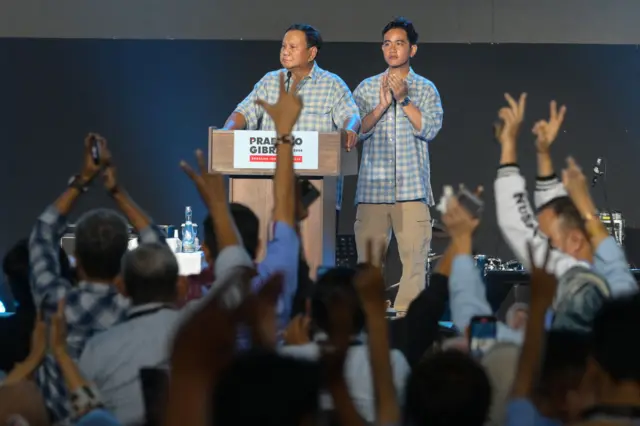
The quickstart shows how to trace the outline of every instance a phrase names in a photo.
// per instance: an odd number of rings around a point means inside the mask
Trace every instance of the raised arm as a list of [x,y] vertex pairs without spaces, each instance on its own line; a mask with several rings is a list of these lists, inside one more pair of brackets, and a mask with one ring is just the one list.
[[104,183],[105,188],[115,201],[119,209],[126,217],[129,223],[138,231],[141,243],[166,243],[166,236],[152,221],[127,193],[117,180],[116,170],[112,160],[110,152],[105,149],[103,156],[108,163],[103,173]]
[[71,287],[71,283],[61,275],[59,259],[60,247],[59,242],[67,227],[67,217],[78,198],[87,190],[88,186],[100,171],[102,164],[95,164],[92,155],[92,146],[94,139],[102,150],[106,149],[106,141],[100,136],[96,134],[88,134],[85,139],[82,168],[79,174],[74,177],[69,186],[58,198],[55,202],[44,211],[37,220],[29,240],[29,247],[30,267],[32,275],[32,288],[35,305],[40,307],[46,295],[50,303],[46,305],[47,310],[55,310],[55,303],[64,296]]

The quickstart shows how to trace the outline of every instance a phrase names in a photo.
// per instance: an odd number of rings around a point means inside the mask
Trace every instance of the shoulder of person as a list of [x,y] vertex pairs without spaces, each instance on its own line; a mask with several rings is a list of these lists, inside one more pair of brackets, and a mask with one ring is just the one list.
[[579,291],[583,289],[595,289],[605,297],[610,297],[610,288],[606,278],[596,272],[591,268],[581,265],[576,265],[567,271],[563,280],[569,286]]
[[376,89],[377,90],[384,74],[384,72],[368,77],[359,83],[358,88],[363,88],[361,89],[375,87]]
[[413,78],[414,84],[418,85],[421,88],[425,90],[429,90],[434,91],[437,93],[438,91],[435,84],[430,80],[425,77],[418,74],[417,75],[414,71]]

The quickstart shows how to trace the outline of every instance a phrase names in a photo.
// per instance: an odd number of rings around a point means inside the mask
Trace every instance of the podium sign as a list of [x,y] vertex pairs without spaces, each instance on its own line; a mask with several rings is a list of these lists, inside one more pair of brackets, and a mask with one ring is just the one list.
[[[234,168],[243,169],[275,169],[276,161],[276,131],[234,131]],[[319,155],[318,132],[310,131],[298,131],[292,133],[293,139],[293,157],[295,169],[313,170],[317,170],[319,165]]]

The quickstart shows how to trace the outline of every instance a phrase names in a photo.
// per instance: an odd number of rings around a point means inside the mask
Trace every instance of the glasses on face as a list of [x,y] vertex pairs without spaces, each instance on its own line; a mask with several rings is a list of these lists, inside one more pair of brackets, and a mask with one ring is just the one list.
[[400,49],[404,47],[408,44],[408,42],[404,40],[398,40],[394,41],[386,40],[388,41],[384,41],[382,45],[383,49],[388,50],[392,48],[393,47],[396,49]]

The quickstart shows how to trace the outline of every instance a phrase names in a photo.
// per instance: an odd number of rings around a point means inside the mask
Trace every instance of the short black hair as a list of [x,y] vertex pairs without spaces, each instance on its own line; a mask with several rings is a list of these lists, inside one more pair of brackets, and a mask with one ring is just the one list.
[[[319,363],[281,356],[271,352],[253,350],[236,356],[229,367],[221,374],[213,395],[214,403],[213,424],[217,426],[251,425],[272,426],[299,426],[302,420],[317,413],[318,409],[319,392],[321,388],[321,369]],[[247,401],[251,401],[251,407],[247,407]]]
[[585,372],[591,343],[591,336],[586,333],[562,330],[552,330],[547,333],[544,359],[542,364],[537,392],[543,396],[550,396],[553,391],[559,391],[563,393],[577,389]]
[[[30,272],[29,243],[27,238],[18,241],[4,256],[2,265],[3,271],[7,279],[13,297],[21,307],[30,307],[34,305],[30,284]],[[59,259],[60,275],[73,283],[75,280],[68,256],[62,247],[59,248]]]
[[[254,212],[248,207],[239,203],[230,203],[230,211],[246,250],[253,260],[256,258],[260,237],[260,223],[258,218]],[[213,225],[212,217],[208,215],[203,222],[204,245],[208,248],[214,258],[219,254],[217,239]]]
[[594,318],[592,333],[593,334],[591,356],[614,381],[629,381],[640,382],[640,346],[632,342],[637,332],[637,328],[640,323],[640,295],[635,295],[631,297],[616,298],[606,302]]
[[393,29],[401,29],[405,30],[410,45],[416,45],[418,41],[418,35],[412,22],[407,19],[403,17],[398,17],[385,25],[382,31],[383,39],[387,32]]
[[406,390],[405,419],[404,425],[413,425],[446,426],[452,425],[483,426],[488,417],[492,395],[489,379],[483,367],[475,360],[459,351],[445,351],[425,357],[413,370],[408,380]]
[[96,209],[87,213],[80,218],[75,228],[75,257],[88,279],[113,280],[120,272],[122,256],[127,252],[129,236],[127,222],[122,216],[113,210],[105,209]]
[[143,243],[133,250],[127,252],[122,261],[122,272],[126,291],[134,305],[159,302],[174,303],[177,297],[177,284],[179,268],[175,255],[165,242],[160,243]]
[[352,307],[353,317],[352,331],[357,334],[363,330],[365,323],[365,317],[354,281],[357,271],[356,269],[345,267],[336,267],[330,269],[320,276],[313,288],[313,292],[311,298],[311,315],[313,320],[314,326],[327,333],[330,329],[331,323],[331,318],[330,314],[333,301],[338,300],[343,302]]
[[307,44],[307,48],[316,47],[318,51],[322,48],[323,42],[322,37],[320,33],[317,29],[312,26],[307,24],[297,23],[298,24],[293,24],[285,30],[285,34],[290,31],[295,30],[304,32],[305,34]]
[[562,220],[562,225],[570,229],[577,229],[585,235],[587,235],[585,221],[575,205],[569,196],[562,196],[553,199],[541,206],[538,210],[538,212],[549,209],[554,212],[557,217]]

